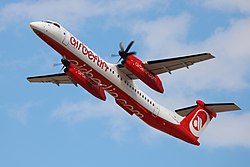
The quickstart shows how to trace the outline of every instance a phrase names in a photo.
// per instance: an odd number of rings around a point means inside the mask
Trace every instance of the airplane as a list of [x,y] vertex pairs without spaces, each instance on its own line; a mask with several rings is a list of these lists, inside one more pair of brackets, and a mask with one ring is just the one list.
[[125,50],[122,41],[120,44],[120,49],[118,53],[121,63],[112,64],[105,61],[58,23],[50,20],[43,21],[31,22],[30,26],[35,33],[45,42],[55,50],[62,56],[61,63],[62,63],[64,72],[56,74],[28,77],[27,80],[32,83],[34,82],[43,83],[52,83],[57,85],[64,84],[72,84],[76,86],[80,85],[90,93],[97,98],[104,101],[106,100],[106,92],[113,96],[117,104],[131,115],[135,115],[140,119],[150,126],[158,130],[182,140],[188,143],[199,146],[200,142],[198,140],[200,136],[212,119],[217,117],[217,113],[228,111],[241,110],[235,103],[215,103],[207,104],[200,100],[196,100],[196,105],[172,111],[162,106],[152,99],[137,87],[133,80],[139,79],[155,91],[162,93],[164,92],[161,80],[158,75],[164,73],[172,74],[172,71],[182,68],[187,68],[196,63],[215,58],[211,53],[204,53],[165,59],[149,61],[142,61],[134,55],[137,53],[129,51],[135,41],[130,42]]

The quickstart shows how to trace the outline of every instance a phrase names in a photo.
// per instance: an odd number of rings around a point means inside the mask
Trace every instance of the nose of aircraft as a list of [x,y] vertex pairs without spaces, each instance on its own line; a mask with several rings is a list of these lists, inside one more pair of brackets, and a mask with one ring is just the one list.
[[34,29],[37,27],[37,22],[31,22],[30,25],[31,28]]
[[31,22],[30,25],[31,28],[36,31],[40,31],[44,28],[43,27],[41,22]]

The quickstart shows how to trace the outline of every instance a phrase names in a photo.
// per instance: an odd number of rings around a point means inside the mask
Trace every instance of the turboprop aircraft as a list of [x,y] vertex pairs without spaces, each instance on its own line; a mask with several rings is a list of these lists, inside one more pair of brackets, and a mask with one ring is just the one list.
[[106,92],[113,96],[117,104],[131,115],[135,115],[140,119],[152,127],[189,143],[196,145],[200,145],[198,139],[211,120],[216,117],[217,113],[226,111],[239,110],[240,108],[233,103],[225,103],[207,104],[197,99],[196,105],[172,111],[162,106],[152,99],[138,88],[133,81],[138,78],[151,88],[161,93],[164,92],[161,80],[157,75],[164,73],[172,74],[172,71],[182,68],[188,68],[192,65],[199,62],[214,58],[212,54],[208,53],[204,53],[160,60],[148,61],[142,61],[135,56],[136,52],[129,52],[130,49],[134,42],[132,41],[125,49],[122,43],[120,43],[120,51],[118,52],[121,62],[120,64],[112,64],[105,61],[96,54],[83,43],[55,21],[41,21],[39,22],[31,22],[30,25],[34,32],[45,42],[58,52],[62,57],[61,61],[63,65],[64,72],[56,74],[31,77],[26,78],[31,82],[49,82],[57,85],[64,84],[69,84],[80,85],[91,94],[101,100],[106,101]]

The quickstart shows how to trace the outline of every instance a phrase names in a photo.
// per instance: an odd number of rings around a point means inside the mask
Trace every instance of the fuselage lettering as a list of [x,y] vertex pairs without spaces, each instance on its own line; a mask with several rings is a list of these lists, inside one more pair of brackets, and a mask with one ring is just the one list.
[[[85,77],[85,76],[89,79],[94,82],[94,84],[98,85],[100,86],[116,99],[117,101],[121,102],[121,104],[140,118],[142,118],[145,116],[142,114],[137,110],[135,110],[133,105],[129,104],[128,103],[125,99],[121,98],[116,90],[116,89],[113,85],[109,85],[103,84],[101,80],[97,78],[95,78],[93,73],[91,72],[94,70],[90,69],[87,69],[87,65],[85,64],[80,65],[80,63],[76,60],[68,60],[72,63],[79,68],[78,73],[79,74],[83,77]],[[72,41],[74,41],[73,39]]]
[[73,36],[71,36],[70,39],[70,44],[76,49],[80,51],[81,51],[82,55],[87,56],[89,60],[93,62],[93,63],[97,63],[95,64],[106,72],[109,68],[106,62],[104,61],[86,46],[81,42]]

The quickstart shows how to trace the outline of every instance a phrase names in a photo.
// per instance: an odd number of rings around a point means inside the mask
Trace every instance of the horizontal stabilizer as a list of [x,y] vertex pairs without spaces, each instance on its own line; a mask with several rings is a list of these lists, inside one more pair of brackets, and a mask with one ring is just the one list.
[[[204,107],[211,112],[216,112],[214,113],[222,112],[238,110],[240,110],[240,109],[236,104],[232,103],[217,103],[213,104],[205,104]],[[175,110],[175,112],[182,116],[186,116],[197,107],[197,105],[193,105],[195,106],[192,106],[180,109]]]

